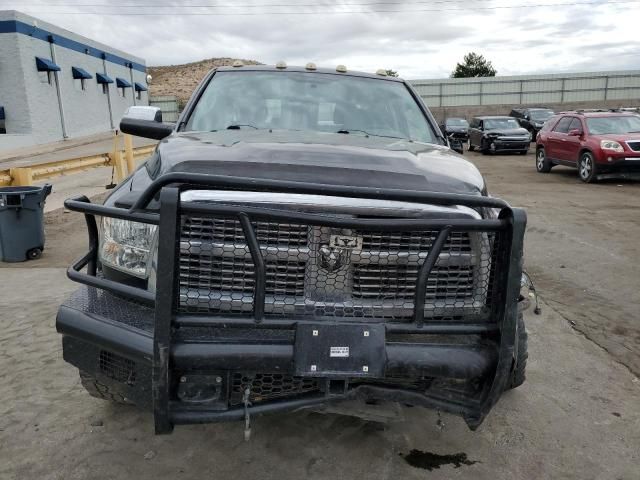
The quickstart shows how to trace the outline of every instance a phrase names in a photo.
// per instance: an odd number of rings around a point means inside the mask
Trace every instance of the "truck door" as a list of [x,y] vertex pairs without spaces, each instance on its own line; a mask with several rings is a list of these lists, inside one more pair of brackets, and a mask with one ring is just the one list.
[[576,164],[577,165],[579,153],[582,145],[582,140],[584,131],[581,120],[577,117],[573,117],[566,137],[566,141],[563,142],[562,154],[563,158],[562,159]]

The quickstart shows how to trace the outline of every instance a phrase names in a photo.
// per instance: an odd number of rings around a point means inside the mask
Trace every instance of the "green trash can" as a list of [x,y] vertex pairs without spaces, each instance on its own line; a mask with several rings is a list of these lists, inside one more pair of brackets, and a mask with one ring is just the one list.
[[40,257],[44,248],[45,240],[43,219],[45,199],[51,192],[52,186],[48,184],[42,187],[33,186],[23,187],[0,187],[0,261],[9,262],[19,262]]

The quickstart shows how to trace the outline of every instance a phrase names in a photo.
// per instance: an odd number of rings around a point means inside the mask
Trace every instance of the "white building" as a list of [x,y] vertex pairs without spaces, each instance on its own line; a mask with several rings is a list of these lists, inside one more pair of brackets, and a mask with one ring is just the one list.
[[0,151],[99,133],[116,128],[126,108],[131,105],[148,105],[145,60],[15,11],[0,11]]

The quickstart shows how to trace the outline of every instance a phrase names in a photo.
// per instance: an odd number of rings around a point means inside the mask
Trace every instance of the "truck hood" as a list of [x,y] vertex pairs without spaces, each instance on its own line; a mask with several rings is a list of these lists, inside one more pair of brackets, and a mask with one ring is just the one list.
[[159,165],[149,168],[155,176],[170,172],[203,173],[254,178],[274,179],[334,185],[392,188],[466,194],[483,194],[485,185],[483,178],[475,166],[453,152],[448,147],[359,134],[341,134],[316,132],[254,130],[245,129],[214,132],[185,132],[172,135],[158,144]]

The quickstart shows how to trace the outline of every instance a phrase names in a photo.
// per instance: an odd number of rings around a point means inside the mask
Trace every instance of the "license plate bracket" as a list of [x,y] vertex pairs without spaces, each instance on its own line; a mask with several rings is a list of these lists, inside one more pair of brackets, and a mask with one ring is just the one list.
[[385,339],[385,329],[383,324],[331,324],[301,324],[297,326],[294,350],[295,374],[301,376],[342,378],[343,377],[383,377],[386,362]]

